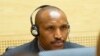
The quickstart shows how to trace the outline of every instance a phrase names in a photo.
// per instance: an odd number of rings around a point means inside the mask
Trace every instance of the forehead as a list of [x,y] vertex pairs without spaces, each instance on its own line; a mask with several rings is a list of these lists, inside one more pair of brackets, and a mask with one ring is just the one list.
[[68,23],[66,15],[62,12],[57,10],[46,10],[44,11],[43,11],[38,15],[37,20],[38,18],[40,22],[38,23],[41,24],[48,24],[52,23],[53,25],[53,23],[57,24],[55,23],[59,24]]
[[41,26],[47,27],[52,26],[59,27],[63,25],[67,25],[68,23],[66,21],[60,20],[50,20],[52,21],[48,21],[44,23],[41,23]]

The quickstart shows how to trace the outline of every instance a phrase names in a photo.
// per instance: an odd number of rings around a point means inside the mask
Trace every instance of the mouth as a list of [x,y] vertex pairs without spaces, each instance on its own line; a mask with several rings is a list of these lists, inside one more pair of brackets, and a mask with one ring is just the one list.
[[57,41],[56,41],[52,44],[56,47],[62,47],[64,44],[64,42],[59,40]]

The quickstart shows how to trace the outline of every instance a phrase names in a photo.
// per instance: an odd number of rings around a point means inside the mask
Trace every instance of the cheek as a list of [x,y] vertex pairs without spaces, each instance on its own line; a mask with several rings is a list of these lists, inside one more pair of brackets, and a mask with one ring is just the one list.
[[39,39],[40,41],[42,46],[44,46],[44,48],[49,49],[51,48],[51,43],[53,39],[51,34],[46,33],[42,33],[39,35]]
[[50,33],[45,31],[41,31],[39,36],[41,40],[47,43],[50,43],[53,39],[53,34]]
[[69,33],[62,33],[62,37],[64,38],[65,41],[68,37]]
[[53,35],[51,32],[41,29],[40,32],[40,36],[43,38],[48,39],[52,39]]

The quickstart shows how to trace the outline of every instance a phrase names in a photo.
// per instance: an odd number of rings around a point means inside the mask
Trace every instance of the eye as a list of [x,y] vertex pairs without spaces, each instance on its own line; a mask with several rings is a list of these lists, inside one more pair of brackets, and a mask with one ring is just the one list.
[[61,28],[61,30],[66,30],[70,28],[70,26],[68,25],[62,25]]
[[48,25],[47,30],[51,31],[55,29],[55,27],[53,26],[49,26]]

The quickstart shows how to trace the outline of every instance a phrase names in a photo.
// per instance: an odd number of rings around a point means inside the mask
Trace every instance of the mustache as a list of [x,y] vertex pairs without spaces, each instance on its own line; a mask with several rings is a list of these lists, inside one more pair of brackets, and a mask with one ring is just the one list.
[[62,42],[62,43],[66,42],[63,40],[59,40],[57,39],[53,41],[52,40],[51,44],[58,43]]

